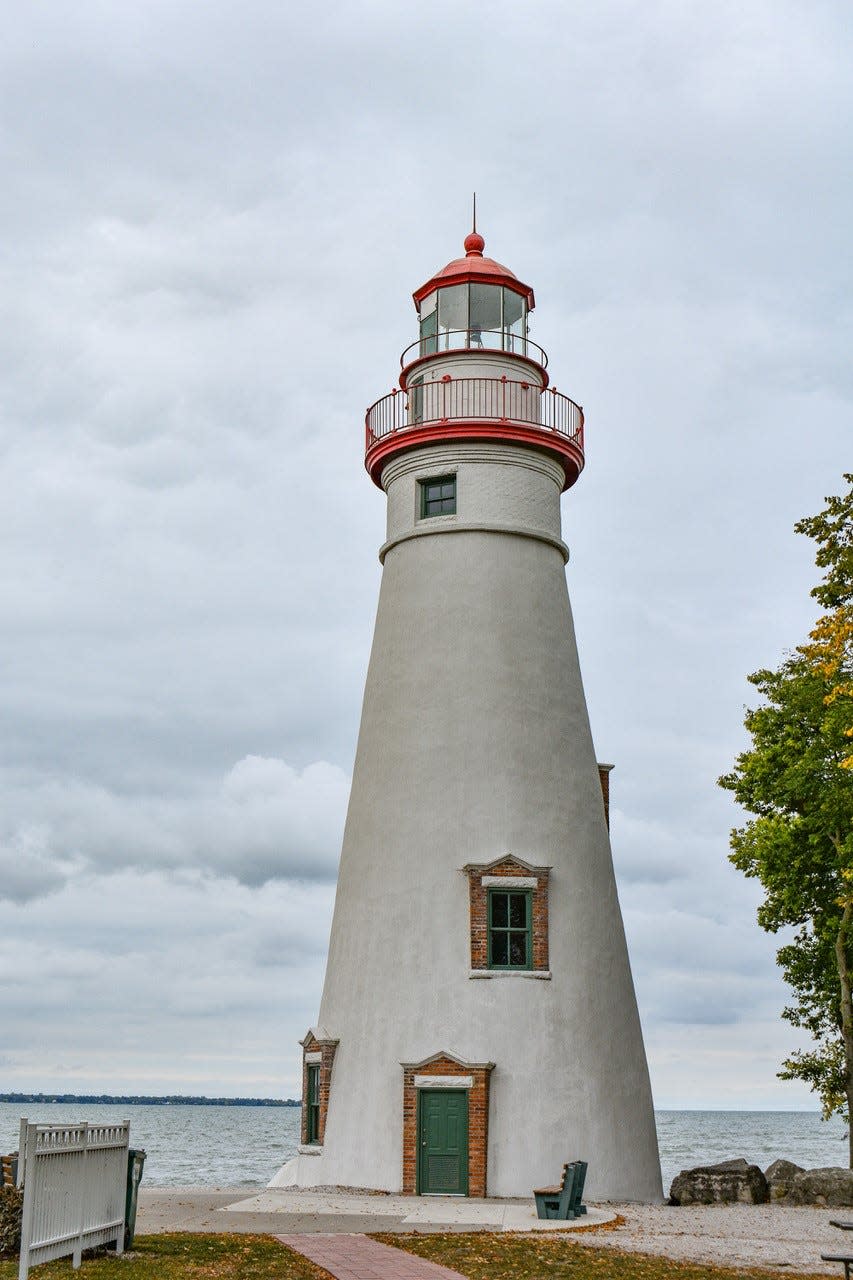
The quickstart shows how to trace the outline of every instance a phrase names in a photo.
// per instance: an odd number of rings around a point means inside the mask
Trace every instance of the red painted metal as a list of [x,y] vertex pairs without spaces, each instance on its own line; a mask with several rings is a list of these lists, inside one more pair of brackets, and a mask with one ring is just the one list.
[[378,486],[382,469],[393,454],[439,441],[483,439],[529,445],[557,455],[566,473],[564,490],[574,484],[584,464],[582,407],[554,390],[542,391],[528,383],[504,377],[497,379],[480,378],[444,379],[419,385],[406,395],[395,390],[372,405],[366,412],[366,446],[365,467]]
[[492,259],[483,256],[484,238],[473,231],[465,239],[466,256],[452,261],[434,275],[412,295],[417,310],[421,301],[438,287],[474,281],[503,285],[526,298],[529,311],[535,308],[534,294],[531,287],[521,282],[511,270]]

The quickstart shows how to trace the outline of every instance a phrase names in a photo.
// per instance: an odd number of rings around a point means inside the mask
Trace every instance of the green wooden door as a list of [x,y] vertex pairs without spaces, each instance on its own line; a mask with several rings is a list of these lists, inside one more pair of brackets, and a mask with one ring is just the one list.
[[420,1194],[468,1195],[468,1095],[466,1090],[436,1089],[419,1091],[419,1141],[418,1190]]

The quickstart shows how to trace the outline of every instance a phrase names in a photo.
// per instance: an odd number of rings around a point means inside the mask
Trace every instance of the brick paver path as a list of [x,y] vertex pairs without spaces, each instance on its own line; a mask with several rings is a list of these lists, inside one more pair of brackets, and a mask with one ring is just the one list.
[[370,1239],[364,1235],[335,1233],[279,1235],[275,1238],[329,1272],[337,1280],[466,1280],[460,1273],[407,1252]]

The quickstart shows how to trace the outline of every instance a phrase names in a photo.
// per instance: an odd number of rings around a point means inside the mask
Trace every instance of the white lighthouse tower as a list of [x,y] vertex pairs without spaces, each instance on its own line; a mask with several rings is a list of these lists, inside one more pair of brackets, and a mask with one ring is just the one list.
[[403,355],[399,388],[367,410],[366,468],[387,496],[387,538],[380,551],[383,574],[341,859],[327,968],[318,1024],[304,1038],[303,1133],[299,1153],[274,1179],[280,1185],[344,1185],[418,1194],[529,1196],[533,1187],[552,1181],[570,1158],[589,1161],[586,1193],[591,1200],[660,1200],[661,1176],[646,1060],[614,877],[602,791],[607,767],[597,765],[586,709],[564,569],[569,554],[561,536],[560,498],[583,469],[583,411],[549,384],[546,353],[527,336],[534,291],[484,253],[484,239],[474,231],[464,240],[465,256],[450,263],[414,292],[421,333]]

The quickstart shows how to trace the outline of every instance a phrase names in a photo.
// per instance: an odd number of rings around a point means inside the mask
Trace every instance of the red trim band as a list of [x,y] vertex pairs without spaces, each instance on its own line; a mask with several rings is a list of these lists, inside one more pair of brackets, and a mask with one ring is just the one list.
[[412,427],[383,436],[368,447],[365,458],[365,467],[374,483],[381,488],[381,472],[388,461],[396,454],[432,444],[451,441],[490,440],[497,443],[512,443],[532,447],[557,457],[565,473],[564,492],[575,483],[584,466],[582,434],[575,441],[559,433],[512,423],[476,421],[433,423],[420,427]]

